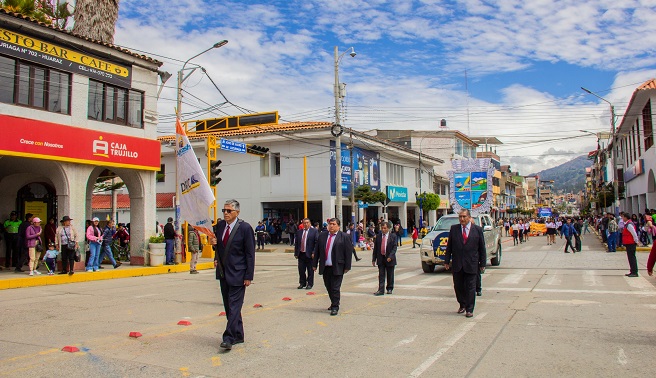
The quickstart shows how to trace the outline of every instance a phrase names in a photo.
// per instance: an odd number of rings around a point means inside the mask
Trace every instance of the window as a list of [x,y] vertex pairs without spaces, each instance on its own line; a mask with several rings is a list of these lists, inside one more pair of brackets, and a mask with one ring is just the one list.
[[165,182],[166,173],[165,172],[165,164],[161,164],[160,166],[160,170],[156,175],[156,182]]
[[386,162],[387,180],[388,184],[393,185],[404,186],[403,166],[392,163]]
[[133,90],[128,90],[99,82],[93,80],[89,80],[88,118],[100,121],[119,124],[139,128],[143,127],[142,119],[143,109],[143,93]]
[[267,155],[266,156],[260,159],[260,169],[261,177],[268,177],[269,175],[270,157],[271,156]]
[[71,89],[70,79],[71,75],[66,73],[26,63],[9,58],[0,56],[0,102],[20,105],[37,108],[57,113],[70,114],[69,106]]
[[271,155],[271,167],[272,175],[277,176],[279,177],[281,168],[280,153],[274,153],[269,155]]
[[455,154],[458,155],[462,156],[463,154],[463,144],[462,140],[458,139],[456,139],[455,148]]
[[653,144],[653,131],[652,114],[650,101],[648,101],[642,111],[642,118],[644,134],[644,147],[647,151]]

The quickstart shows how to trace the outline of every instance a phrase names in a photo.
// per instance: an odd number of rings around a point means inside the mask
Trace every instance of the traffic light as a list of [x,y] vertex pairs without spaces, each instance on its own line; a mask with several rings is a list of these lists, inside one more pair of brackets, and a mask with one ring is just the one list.
[[264,147],[251,144],[247,146],[247,153],[256,155],[261,157],[265,157],[269,150],[269,148]]
[[208,179],[210,186],[217,186],[220,182],[222,180],[219,176],[222,171],[219,167],[222,162],[221,160],[215,160],[210,162],[210,170],[208,174]]

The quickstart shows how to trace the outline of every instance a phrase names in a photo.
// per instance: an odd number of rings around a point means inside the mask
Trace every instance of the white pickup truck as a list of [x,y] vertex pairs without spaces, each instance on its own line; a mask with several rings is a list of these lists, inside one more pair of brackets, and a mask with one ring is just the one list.
[[[422,240],[420,247],[420,255],[422,268],[424,272],[429,273],[434,271],[436,265],[444,265],[444,258],[450,229],[452,225],[459,223],[458,214],[450,214],[442,216],[431,230]],[[472,216],[473,222],[483,228],[487,255],[494,267],[500,265],[502,256],[501,237],[500,229],[488,214]]]

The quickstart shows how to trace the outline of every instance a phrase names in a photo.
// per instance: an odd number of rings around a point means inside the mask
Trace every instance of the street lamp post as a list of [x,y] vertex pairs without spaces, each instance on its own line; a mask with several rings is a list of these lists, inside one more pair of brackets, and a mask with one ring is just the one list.
[[[176,116],[176,128],[181,119],[182,93],[182,83],[195,71],[197,67],[190,68],[191,71],[185,76],[183,72],[187,69],[186,66],[191,60],[213,49],[222,47],[229,42],[227,40],[223,40],[216,43],[209,48],[193,56],[185,61],[182,67],[178,72],[177,79],[177,93]],[[179,212],[180,188],[177,183],[177,179],[179,167],[178,166],[177,155],[179,147],[179,137],[176,129],[175,155],[176,177],[175,213],[175,224],[176,232],[179,233],[180,227]]]
[[[342,177],[341,154],[341,136],[343,132],[343,128],[340,123],[340,108],[339,103],[342,96],[339,80],[339,63],[341,59],[346,53],[350,51],[350,56],[354,58],[356,54],[353,47],[352,47],[340,55],[336,45],[334,48],[334,75],[335,79],[334,88],[335,112],[335,124],[333,127],[332,133],[335,137],[335,153],[336,159],[335,166],[336,178],[335,176],[336,199],[336,218],[342,221]],[[353,175],[351,172],[351,180],[353,180]]]
[[[419,229],[420,231],[423,227],[423,205],[424,197],[419,194],[420,193],[415,192],[416,201],[419,202],[420,215],[419,216]],[[421,194],[425,194],[426,193],[425,191]]]
[[616,123],[615,110],[612,103],[606,99],[591,91],[583,87],[580,88],[584,91],[596,97],[607,103],[610,107],[611,127],[611,142],[612,144],[611,155],[613,162],[612,166],[613,168],[613,183],[614,197],[613,212],[617,218],[619,215],[619,200],[618,189],[617,166],[617,158]]

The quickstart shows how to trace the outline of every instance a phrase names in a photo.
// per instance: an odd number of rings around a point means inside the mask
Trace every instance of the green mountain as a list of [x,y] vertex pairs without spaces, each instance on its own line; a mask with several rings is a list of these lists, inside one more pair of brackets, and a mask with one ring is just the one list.
[[570,161],[555,167],[544,170],[538,173],[540,180],[554,180],[554,192],[559,193],[566,193],[570,192],[575,193],[585,189],[585,168],[592,166],[592,161],[588,160],[586,155],[582,155]]

